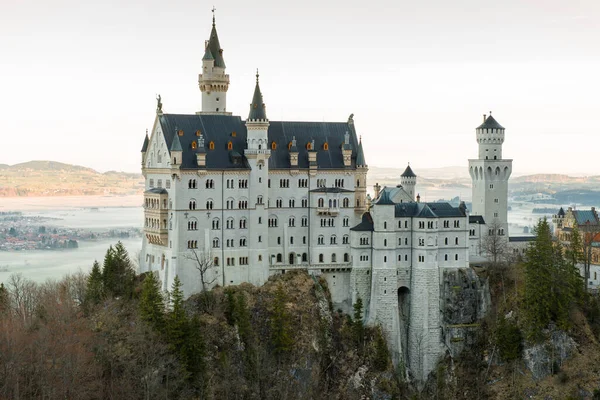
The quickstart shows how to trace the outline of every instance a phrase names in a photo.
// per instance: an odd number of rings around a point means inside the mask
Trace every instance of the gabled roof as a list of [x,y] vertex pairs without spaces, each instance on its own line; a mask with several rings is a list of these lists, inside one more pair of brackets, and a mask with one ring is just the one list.
[[416,175],[411,168],[409,164],[401,176],[404,177],[417,177]]
[[349,230],[353,231],[372,231],[374,230],[374,226],[372,217],[370,213],[366,212],[362,215],[362,219],[360,223],[354,227]]
[[380,193],[378,198],[376,199],[375,200],[373,204],[382,205],[392,205],[396,204],[392,201],[389,190],[384,190],[388,188],[384,188]]
[[485,120],[477,129],[505,129],[492,117],[491,113]]
[[599,224],[599,222],[595,214],[592,210],[574,210],[572,211],[578,225],[582,225],[589,224],[595,225]]
[[262,95],[259,84],[259,75],[257,70],[256,79],[256,83],[253,97],[252,102],[250,105],[250,110],[248,120],[267,120],[265,104],[264,104]]
[[149,142],[149,138],[147,132],[146,134],[141,151],[142,152],[146,152],[148,147]]
[[[196,158],[197,149],[192,149],[192,142],[198,139],[195,132],[200,131],[206,148],[206,169],[230,169],[249,168],[246,159],[243,155],[246,148],[247,131],[244,121],[238,116],[219,114],[163,114],[158,117],[167,147],[171,148],[174,138],[171,134],[176,127],[184,132],[178,139],[183,150],[181,169],[193,169],[198,168]],[[268,146],[270,150],[273,141],[277,144],[276,149],[271,151],[271,155],[269,159],[269,169],[291,169],[289,143],[295,138],[297,142],[298,166],[293,168],[305,169],[309,167],[308,152],[306,144],[314,140],[314,150],[317,154],[317,168],[322,169],[345,169],[341,148],[346,131],[350,132],[349,141],[355,150],[357,146],[357,136],[353,128],[349,129],[348,122],[309,122],[271,121],[268,130]],[[242,157],[242,165],[230,161],[228,146],[228,141],[232,141],[232,149],[238,152]],[[351,168],[356,168],[357,151],[353,151],[351,158]],[[329,143],[329,149],[324,151],[324,143]],[[213,151],[208,147],[212,141],[214,145]],[[231,134],[236,131],[235,137]]]
[[395,218],[404,217],[429,218],[460,217],[467,216],[459,207],[455,207],[448,203],[440,202],[431,202],[429,203],[400,203],[395,205]]

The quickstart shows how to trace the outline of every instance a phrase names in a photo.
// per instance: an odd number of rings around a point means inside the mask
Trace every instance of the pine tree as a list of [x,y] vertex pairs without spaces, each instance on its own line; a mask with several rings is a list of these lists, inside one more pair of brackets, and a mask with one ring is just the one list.
[[130,297],[133,293],[133,288],[135,273],[127,252],[123,244],[119,241],[114,248],[111,245],[107,251],[104,261],[103,276],[104,287],[105,293],[115,297]]
[[206,352],[201,323],[197,315],[194,315],[192,319],[189,321],[188,330],[188,335],[183,347],[183,351],[185,355],[186,365],[189,380],[200,398],[204,398],[203,394],[205,386],[205,360]]
[[291,351],[293,344],[291,320],[290,314],[286,308],[287,299],[283,288],[280,284],[276,291],[273,303],[273,310],[271,316],[271,339],[276,353],[279,357]]
[[91,306],[96,305],[100,303],[104,296],[103,287],[103,281],[99,263],[96,261],[94,261],[93,267],[91,272],[87,280],[87,286],[85,296],[85,302],[87,306]]
[[182,353],[182,347],[186,339],[188,326],[188,320],[186,316],[183,303],[184,297],[183,298],[182,284],[178,276],[175,276],[172,286],[172,290],[170,294],[172,309],[167,315],[166,326],[167,338],[171,347],[175,352]]
[[362,298],[358,297],[356,302],[353,307],[354,308],[353,321],[353,328],[354,338],[357,344],[357,345],[361,346],[364,341],[364,334],[363,311],[363,303]]
[[1,316],[8,313],[10,305],[10,299],[8,290],[6,288],[3,283],[0,283],[0,316]]
[[374,365],[377,370],[381,371],[385,371],[389,364],[389,353],[386,342],[381,329],[377,329],[375,333],[375,346]]
[[553,247],[549,224],[545,218],[538,223],[535,231],[537,236],[530,246],[527,250],[527,259],[524,264],[525,270],[525,289],[524,296],[525,314],[527,322],[528,332],[528,338],[535,341],[541,339],[541,331],[548,325],[551,320],[552,298],[551,298],[553,279],[553,269],[555,253]]
[[157,331],[162,332],[164,328],[164,299],[160,289],[160,283],[153,272],[148,272],[145,277],[142,286],[139,305],[141,318]]

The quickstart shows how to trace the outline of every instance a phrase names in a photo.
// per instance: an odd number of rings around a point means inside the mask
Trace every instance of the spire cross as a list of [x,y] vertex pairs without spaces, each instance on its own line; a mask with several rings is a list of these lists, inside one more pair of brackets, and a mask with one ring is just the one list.
[[213,7],[211,11],[212,11],[213,15],[213,27],[215,24],[215,13],[216,9],[213,4]]
[[258,84],[259,80],[259,71],[257,67],[256,74],[256,81]]

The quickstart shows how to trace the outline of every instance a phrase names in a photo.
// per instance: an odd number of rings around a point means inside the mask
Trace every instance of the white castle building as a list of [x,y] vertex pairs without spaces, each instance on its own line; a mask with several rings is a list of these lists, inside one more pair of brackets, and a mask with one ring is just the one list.
[[[443,352],[441,333],[440,288],[443,271],[469,267],[470,255],[480,257],[480,238],[489,233],[484,222],[496,218],[501,225],[501,236],[507,231],[507,184],[511,169],[511,160],[503,160],[501,150],[505,131],[490,115],[476,131],[480,158],[469,161],[473,187],[473,215],[469,215],[464,204],[454,207],[447,203],[426,203],[415,197],[417,177],[409,166],[402,175],[398,187],[377,188],[372,204],[367,203],[367,165],[352,115],[344,122],[310,122],[272,121],[268,119],[257,72],[255,89],[247,120],[228,112],[226,102],[229,80],[213,17],[212,31],[206,43],[199,83],[202,99],[202,111],[189,115],[163,113],[160,97],[153,127],[142,148],[142,171],[145,178],[145,233],[140,260],[140,272],[157,271],[165,290],[169,289],[175,276],[179,276],[187,295],[215,285],[235,285],[246,282],[261,286],[270,275],[303,268],[326,279],[335,307],[349,313],[359,296],[364,302],[366,322],[380,324],[386,333],[396,361],[402,361],[416,378],[422,379],[433,369]],[[203,283],[198,266],[207,265]]]

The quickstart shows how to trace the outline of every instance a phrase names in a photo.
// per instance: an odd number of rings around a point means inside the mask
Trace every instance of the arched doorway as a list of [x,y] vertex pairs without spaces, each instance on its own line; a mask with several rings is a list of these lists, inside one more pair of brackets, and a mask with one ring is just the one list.
[[289,264],[292,265],[296,264],[296,254],[292,252],[292,253],[289,254]]

